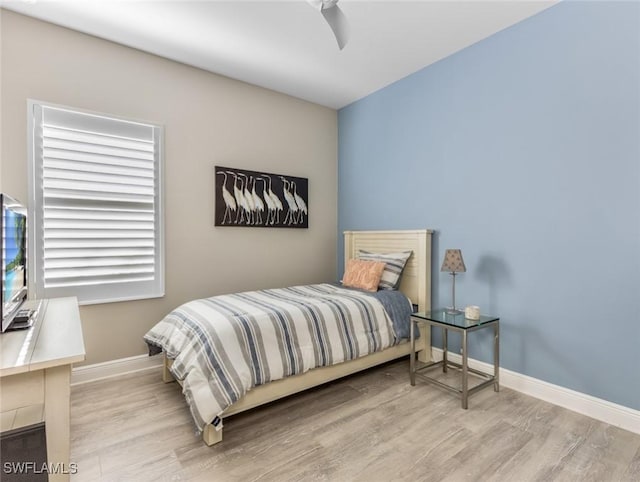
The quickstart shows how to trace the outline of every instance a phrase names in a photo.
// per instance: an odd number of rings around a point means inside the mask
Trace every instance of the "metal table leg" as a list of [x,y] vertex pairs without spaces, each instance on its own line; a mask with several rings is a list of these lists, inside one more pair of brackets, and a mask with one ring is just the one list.
[[499,391],[499,324],[497,321],[494,325],[494,391],[497,392]]
[[468,406],[468,361],[467,338],[467,332],[465,329],[462,333],[462,398],[462,408],[467,410]]
[[414,328],[415,323],[412,319],[410,322],[410,341],[411,345],[410,358],[410,382],[411,386],[415,386],[415,332],[414,334],[415,326]]
[[443,333],[443,372],[447,372],[448,350],[448,332],[447,328],[442,327]]

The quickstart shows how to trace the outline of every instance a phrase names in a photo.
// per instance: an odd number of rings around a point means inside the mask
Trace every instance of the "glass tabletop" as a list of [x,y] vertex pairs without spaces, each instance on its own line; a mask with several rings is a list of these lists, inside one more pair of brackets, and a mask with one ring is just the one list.
[[464,312],[455,313],[451,313],[450,309],[436,309],[426,312],[419,312],[411,314],[414,317],[419,318],[461,328],[469,328],[485,324],[491,322],[499,320],[499,317],[487,315],[481,315],[479,320],[473,320],[466,318]]

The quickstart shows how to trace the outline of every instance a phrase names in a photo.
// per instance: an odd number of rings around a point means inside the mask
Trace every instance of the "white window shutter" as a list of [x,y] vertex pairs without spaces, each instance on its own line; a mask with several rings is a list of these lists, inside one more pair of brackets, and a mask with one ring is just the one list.
[[161,161],[162,127],[61,108],[34,102],[30,105],[33,115],[32,178],[34,206],[29,220],[33,231],[32,270],[37,297],[77,296],[81,303],[95,303],[162,296],[164,292],[163,246],[161,188]]

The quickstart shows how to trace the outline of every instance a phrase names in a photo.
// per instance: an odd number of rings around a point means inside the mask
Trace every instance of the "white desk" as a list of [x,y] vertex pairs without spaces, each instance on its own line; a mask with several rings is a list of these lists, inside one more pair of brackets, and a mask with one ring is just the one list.
[[[49,481],[69,480],[70,446],[70,386],[71,364],[85,360],[85,351],[77,298],[58,298],[47,300],[41,300],[37,318],[30,329],[4,333],[0,335],[0,392],[1,432],[45,421],[48,464],[60,464],[63,473],[49,474]],[[28,301],[24,307],[33,309],[38,302]]]

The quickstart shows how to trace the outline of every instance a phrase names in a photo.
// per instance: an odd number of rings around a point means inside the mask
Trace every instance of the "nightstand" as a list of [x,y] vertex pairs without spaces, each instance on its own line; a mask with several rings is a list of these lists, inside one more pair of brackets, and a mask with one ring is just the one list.
[[[460,395],[463,410],[468,408],[468,397],[474,393],[490,385],[494,385],[494,391],[499,392],[499,317],[481,315],[480,319],[476,320],[466,319],[464,313],[451,313],[446,309],[439,309],[426,312],[414,313],[411,317],[410,341],[411,345],[410,362],[410,378],[411,386],[415,385],[416,374],[423,380]],[[468,366],[468,333],[489,327],[493,327],[494,333],[494,365],[493,374],[474,369]],[[417,323],[424,323],[428,326],[439,327],[443,330],[443,359],[437,362],[423,363],[416,360],[415,341],[414,335]],[[461,388],[447,384],[425,373],[437,367],[442,367],[443,372],[447,372],[449,367],[461,370]],[[450,330],[462,333],[462,365],[448,360],[448,334]],[[483,379],[481,383],[471,388],[468,387],[469,372]]]

